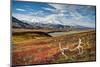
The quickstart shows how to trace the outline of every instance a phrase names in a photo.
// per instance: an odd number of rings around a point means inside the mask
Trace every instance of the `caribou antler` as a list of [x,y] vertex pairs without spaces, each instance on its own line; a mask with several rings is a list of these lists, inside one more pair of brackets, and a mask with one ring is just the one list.
[[[79,50],[79,54],[83,54],[83,46],[81,46],[82,42],[82,41],[79,37],[79,42],[77,48]],[[82,51],[80,51],[81,48]]]
[[73,49],[68,48],[70,47],[63,48],[61,47],[61,43],[59,41],[59,48],[61,52],[62,55],[66,57],[64,58],[68,58],[68,56],[63,52],[66,50],[74,51],[78,49],[79,53],[77,54],[81,55],[79,54],[83,54],[83,46],[81,46],[82,42],[82,41],[79,37],[78,46]]
[[83,46],[81,46],[82,42],[82,41],[79,37],[78,46],[73,49],[69,49],[70,51],[74,51],[78,49],[79,53],[77,54],[83,54]]
[[60,50],[62,55],[67,59],[68,59],[68,57],[64,52],[64,50],[67,50],[69,48],[63,48],[61,47],[61,43],[59,43],[59,48]]

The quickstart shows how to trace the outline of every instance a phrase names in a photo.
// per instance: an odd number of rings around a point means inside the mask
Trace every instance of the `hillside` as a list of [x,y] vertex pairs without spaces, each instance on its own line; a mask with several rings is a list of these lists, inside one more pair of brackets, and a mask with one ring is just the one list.
[[94,28],[90,28],[82,26],[77,25],[77,26],[63,25],[59,24],[47,23],[37,22],[33,22],[31,23],[20,20],[16,19],[18,18],[12,17],[12,27],[16,29],[17,28],[25,29],[23,28],[28,29],[35,29],[40,30],[38,29],[49,30],[62,31],[66,31],[77,30],[81,30],[92,29]]
[[[19,65],[36,64],[52,63],[56,63],[71,62],[87,61],[95,61],[96,55],[96,45],[95,40],[96,42],[95,38],[96,40],[95,36],[96,38],[95,33],[95,31],[87,31],[85,32],[85,31],[83,32],[75,33],[61,36],[57,37],[49,37],[37,39],[28,40],[23,42],[18,42],[14,44],[13,45],[12,51],[13,50],[12,54],[13,56],[12,55],[13,59],[13,64],[16,65],[18,64]],[[78,42],[79,38],[81,39],[82,43],[81,45],[83,49],[83,53],[79,53],[79,51],[77,49],[73,51],[70,51],[70,50],[75,48]],[[66,59],[64,55],[63,56],[59,48],[59,44],[61,44],[62,47],[65,48],[69,47],[67,51],[65,51],[65,55],[68,57]]]
[[25,23],[19,20],[14,17],[12,17],[12,27],[15,28],[32,28],[32,25],[31,25],[27,23]]

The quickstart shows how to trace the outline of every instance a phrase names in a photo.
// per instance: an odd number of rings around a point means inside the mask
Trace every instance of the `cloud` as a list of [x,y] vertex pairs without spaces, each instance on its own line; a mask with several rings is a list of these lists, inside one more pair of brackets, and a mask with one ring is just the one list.
[[66,5],[60,4],[48,4],[51,6],[57,9],[65,9]]
[[41,11],[33,11],[32,15],[39,16],[44,15],[44,11],[40,10]]
[[[95,19],[94,17],[91,21],[91,17],[93,17],[91,14],[93,13],[91,12],[87,9],[92,7],[88,7],[84,6],[85,7],[81,6],[72,5],[58,4],[47,4],[50,6],[55,8],[45,7],[43,7],[43,10],[37,10],[31,9],[28,5],[27,7],[28,10],[27,11],[26,13],[26,14],[15,13],[12,15],[20,20],[24,20],[29,22],[30,23],[34,22],[47,23],[59,24],[66,25],[71,25],[76,26],[74,25],[78,26],[77,25],[94,28],[95,26]],[[27,10],[23,9],[17,8],[15,9],[19,11],[25,11]],[[80,12],[77,10],[81,10]],[[85,14],[87,15],[82,15]],[[49,11],[46,11],[47,10]]]
[[55,11],[55,9],[49,8],[43,8],[44,10]]
[[25,9],[17,8],[16,9],[16,10],[21,11],[27,11]]
[[36,22],[41,22],[41,24],[44,20],[45,22],[45,17],[33,16],[28,14],[24,14],[14,13],[11,15],[18,19],[23,21],[23,20],[29,23]]
[[[51,6],[55,8],[57,13],[58,10],[58,14],[57,14],[59,18],[60,19],[62,19],[59,21],[62,21],[62,24],[69,25],[77,25],[89,27],[95,27],[95,20],[91,19],[91,17],[94,17],[90,14],[92,13],[88,13],[88,15],[81,15],[88,12],[89,12],[91,11],[87,8],[93,8],[90,6],[83,6],[75,5],[71,5],[57,4],[48,4]],[[81,10],[83,12],[78,12],[78,10]],[[94,11],[93,9],[92,11]],[[89,15],[91,16],[88,16]]]
[[29,23],[39,22],[40,23],[48,23],[57,24],[68,25],[75,26],[76,25],[77,26],[78,25],[86,27],[95,28],[95,24],[93,23],[91,23],[86,20],[85,21],[81,19],[76,19],[70,18],[72,19],[68,19],[65,17],[59,16],[56,14],[52,14],[44,17],[36,16],[25,14],[20,14],[16,13],[16,15],[14,12],[13,16],[20,20],[23,20],[28,22]]

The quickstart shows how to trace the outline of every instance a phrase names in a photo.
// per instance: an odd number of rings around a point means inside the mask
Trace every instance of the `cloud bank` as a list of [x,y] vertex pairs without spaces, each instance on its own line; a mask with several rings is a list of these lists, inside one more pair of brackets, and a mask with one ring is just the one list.
[[93,6],[89,6],[77,5],[61,4],[55,4],[39,3],[33,3],[21,2],[17,2],[12,6],[14,6],[12,15],[18,19],[21,20],[27,21],[29,23],[39,22],[40,23],[48,23],[57,24],[68,25],[77,26],[77,25],[86,27],[95,28],[95,7]]

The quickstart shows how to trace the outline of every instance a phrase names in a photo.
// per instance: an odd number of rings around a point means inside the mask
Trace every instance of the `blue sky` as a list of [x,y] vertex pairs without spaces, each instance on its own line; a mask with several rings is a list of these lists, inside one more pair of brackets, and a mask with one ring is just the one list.
[[13,1],[12,6],[12,16],[16,17],[17,19],[27,21],[29,23],[39,22],[42,23],[51,23],[56,24],[69,25],[76,26],[74,25],[78,26],[77,25],[93,28],[95,28],[95,14],[96,16],[95,8],[96,10],[95,6],[86,5],[88,6],[81,5],[61,4],[46,3],[32,2],[27,2],[17,1]]

